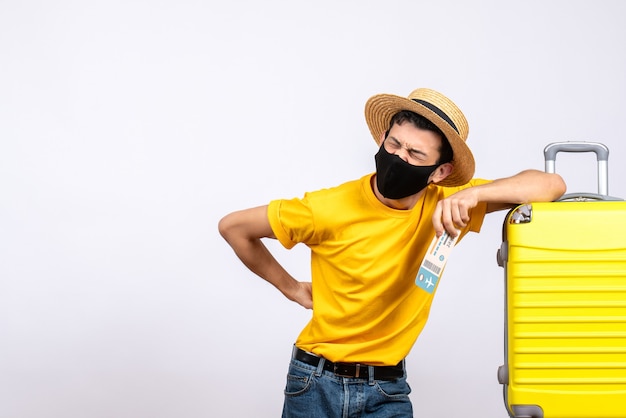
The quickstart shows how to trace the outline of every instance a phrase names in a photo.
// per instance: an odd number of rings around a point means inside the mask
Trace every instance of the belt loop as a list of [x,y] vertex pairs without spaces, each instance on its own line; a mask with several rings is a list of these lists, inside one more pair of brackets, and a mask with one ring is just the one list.
[[371,386],[373,386],[375,382],[375,375],[374,366],[368,366],[368,384]]
[[326,359],[325,358],[320,356],[319,358],[319,362],[316,369],[315,374],[316,377],[320,377],[322,375]]

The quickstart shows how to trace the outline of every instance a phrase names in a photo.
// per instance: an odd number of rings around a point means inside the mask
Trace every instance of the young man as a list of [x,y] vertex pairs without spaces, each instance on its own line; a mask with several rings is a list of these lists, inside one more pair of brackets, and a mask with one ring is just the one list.
[[[474,158],[466,143],[468,127],[465,117],[455,104],[441,93],[428,89],[416,89],[407,98],[386,94],[374,96],[365,105],[365,117],[372,134],[380,147],[375,157],[376,172],[337,187],[305,194],[302,199],[276,200],[264,206],[231,213],[220,221],[219,231],[249,269],[273,285],[289,299],[313,310],[311,319],[295,343],[287,379],[283,417],[412,417],[404,360],[425,325],[436,288],[416,285],[417,272],[432,239],[445,231],[460,238],[470,231],[478,232],[486,213],[533,201],[551,201],[564,194],[565,186],[560,176],[529,169],[513,176],[493,181],[474,179]],[[303,242],[311,249],[312,283],[295,279],[274,259],[262,242],[261,238],[276,238],[287,248]]]

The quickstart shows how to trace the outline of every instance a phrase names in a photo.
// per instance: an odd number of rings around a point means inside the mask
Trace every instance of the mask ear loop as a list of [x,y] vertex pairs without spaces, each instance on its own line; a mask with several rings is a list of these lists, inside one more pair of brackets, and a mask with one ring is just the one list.
[[[450,162],[446,162],[448,163],[439,163],[437,167],[430,176],[434,176],[435,175],[437,170],[445,170],[442,168],[445,164],[449,164],[452,165],[452,168],[448,174],[440,180],[438,181],[441,181],[448,177],[452,172],[454,169],[454,167],[452,163]],[[442,172],[441,175],[443,176],[445,173]],[[432,183],[438,184],[436,182],[432,181]]]

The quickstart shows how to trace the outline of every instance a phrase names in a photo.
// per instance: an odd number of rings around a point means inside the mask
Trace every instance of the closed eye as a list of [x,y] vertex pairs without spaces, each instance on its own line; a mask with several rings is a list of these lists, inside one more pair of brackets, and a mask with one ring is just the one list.
[[385,140],[387,147],[395,150],[400,149],[402,144],[396,139],[392,137],[390,137]]
[[409,150],[409,155],[411,158],[419,161],[426,160],[427,157],[425,153],[421,151],[413,149]]

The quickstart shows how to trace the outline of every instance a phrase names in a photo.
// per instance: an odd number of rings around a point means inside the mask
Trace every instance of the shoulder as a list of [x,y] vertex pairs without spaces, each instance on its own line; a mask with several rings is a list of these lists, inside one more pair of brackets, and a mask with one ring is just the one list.
[[290,199],[279,199],[283,201],[296,201],[308,206],[312,205],[314,206],[320,204],[325,205],[331,202],[336,202],[338,203],[344,200],[352,200],[356,196],[361,194],[363,190],[367,190],[371,174],[358,179],[347,181],[335,186],[305,192],[302,197]]
[[358,196],[362,194],[362,190],[366,190],[369,184],[370,174],[359,179],[348,181],[336,186],[306,192],[300,197],[276,199],[269,203],[270,211],[280,208],[284,211],[287,207],[291,210],[314,212],[320,211],[325,212],[334,210],[339,206],[345,205],[348,202],[358,200]]

